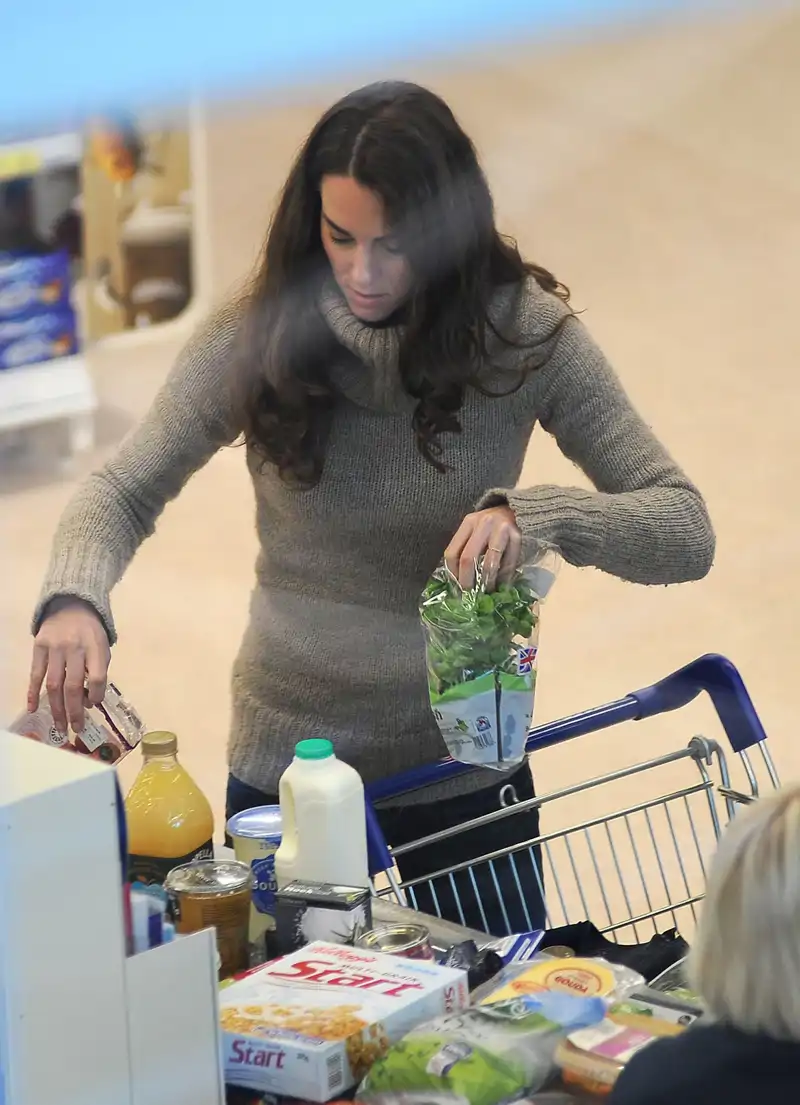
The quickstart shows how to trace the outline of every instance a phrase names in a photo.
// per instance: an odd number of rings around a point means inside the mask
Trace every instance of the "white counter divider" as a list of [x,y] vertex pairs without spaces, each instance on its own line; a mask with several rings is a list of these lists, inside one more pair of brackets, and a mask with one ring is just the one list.
[[0,371],[0,433],[56,422],[64,422],[68,429],[68,454],[70,458],[94,448],[94,417],[98,404],[93,384],[84,358],[80,354],[32,365]]
[[131,1105],[221,1105],[224,1101],[223,1073],[219,1025],[216,943],[213,930],[206,930],[130,958],[126,962],[126,979],[131,1075]]
[[125,953],[114,771],[94,761],[0,731],[0,1105],[222,1105],[224,1099],[218,1020],[214,936],[209,930],[128,959]]

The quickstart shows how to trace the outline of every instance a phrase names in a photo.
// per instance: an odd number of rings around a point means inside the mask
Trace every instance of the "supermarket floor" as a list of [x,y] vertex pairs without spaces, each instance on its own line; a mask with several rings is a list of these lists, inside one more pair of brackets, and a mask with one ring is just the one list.
[[[613,360],[635,401],[705,492],[719,534],[718,562],[708,581],[680,588],[640,589],[590,571],[565,570],[545,611],[537,719],[549,719],[620,696],[711,650],[726,653],[740,666],[763,717],[785,777],[800,775],[796,714],[800,611],[800,470],[796,434],[800,404],[797,258],[800,254],[800,133],[793,108],[800,97],[800,10],[792,8],[569,46],[526,47],[416,72],[448,97],[480,146],[504,227],[573,287],[575,303]],[[222,811],[229,668],[243,629],[255,553],[251,495],[240,450],[218,455],[165,514],[157,539],[147,544],[114,599],[121,640],[114,657],[114,677],[152,725],[178,730],[183,759]],[[212,121],[208,133],[209,258],[218,295],[248,270],[286,163],[331,90],[323,90],[294,105],[243,105],[235,114]],[[70,491],[71,481],[7,461],[0,485],[0,514],[9,536],[0,601],[6,669],[5,714],[22,699],[29,654],[27,624],[57,515]],[[548,790],[684,745],[694,733],[717,734],[712,711],[704,701],[679,714],[543,753],[534,764],[539,789]],[[91,357],[102,403],[98,461],[146,406],[177,348],[167,341],[141,350],[97,350]],[[691,763],[668,768],[666,783],[644,774],[547,809],[548,828],[641,800],[687,776]],[[544,434],[535,436],[524,477],[529,483],[579,480]]]

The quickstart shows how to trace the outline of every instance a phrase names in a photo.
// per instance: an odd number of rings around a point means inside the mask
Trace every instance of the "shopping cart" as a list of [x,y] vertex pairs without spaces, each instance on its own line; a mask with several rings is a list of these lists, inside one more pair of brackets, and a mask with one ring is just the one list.
[[[533,885],[544,899],[548,929],[591,919],[610,940],[625,934],[640,943],[642,927],[651,935],[670,927],[688,934],[696,919],[696,906],[703,899],[707,861],[722,831],[741,805],[754,801],[765,788],[775,789],[780,783],[758,716],[738,670],[723,656],[708,654],[651,686],[609,704],[531,729],[526,747],[529,754],[629,721],[638,721],[679,709],[706,692],[711,699],[734,756],[730,759],[717,740],[695,736],[681,749],[526,801],[511,801],[503,808],[447,830],[392,849],[384,841],[373,805],[446,780],[471,769],[448,759],[372,785],[367,792],[371,873],[378,893],[417,910],[423,897],[426,911],[442,917],[442,899],[454,904],[460,924],[483,928],[489,904],[485,895],[493,895],[510,933],[509,910],[501,887],[512,887],[517,918]],[[567,823],[506,849],[487,853],[403,883],[396,867],[411,852],[533,809],[547,809],[544,821],[556,821],[557,804],[592,806],[589,819],[567,818]],[[635,775],[641,792],[634,803],[617,808],[602,799]],[[529,928],[536,927],[535,918],[528,914]]]

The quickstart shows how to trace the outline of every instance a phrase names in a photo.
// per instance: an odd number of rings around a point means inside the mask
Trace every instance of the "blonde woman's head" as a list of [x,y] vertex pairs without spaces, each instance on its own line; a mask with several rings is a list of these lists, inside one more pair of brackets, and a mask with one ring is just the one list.
[[761,800],[738,815],[724,834],[711,868],[703,913],[690,961],[690,975],[693,988],[701,994],[712,1017],[751,1033],[763,1033],[775,1038],[800,1041],[800,786],[792,786]]

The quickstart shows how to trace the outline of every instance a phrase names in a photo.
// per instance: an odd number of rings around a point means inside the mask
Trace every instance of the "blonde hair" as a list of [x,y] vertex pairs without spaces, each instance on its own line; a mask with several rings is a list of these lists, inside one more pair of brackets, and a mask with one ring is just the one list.
[[792,786],[759,801],[738,815],[723,835],[710,871],[704,908],[689,965],[690,984],[703,998],[712,1018],[751,1033],[763,1033],[777,1039],[800,1041],[800,786]]

